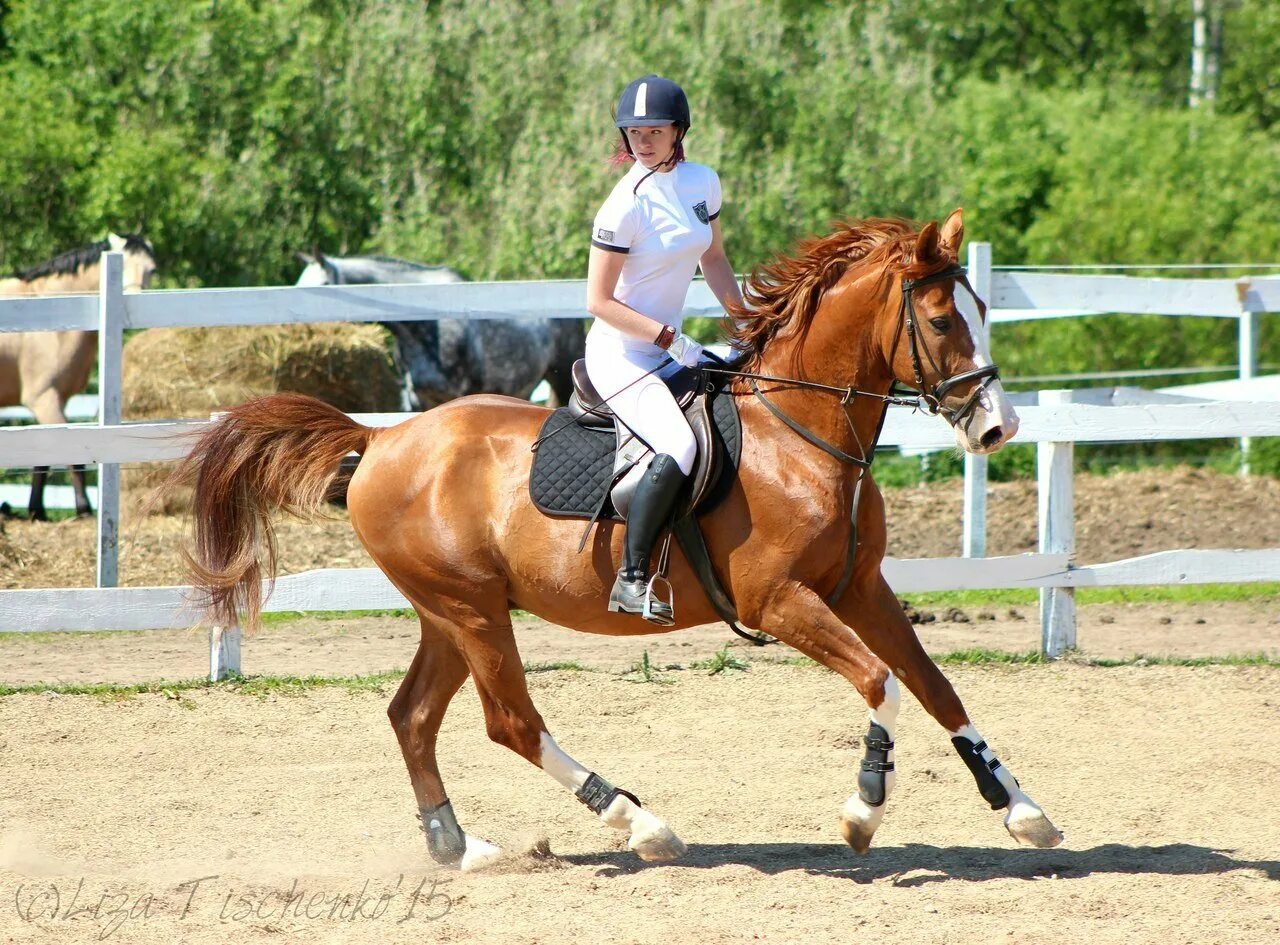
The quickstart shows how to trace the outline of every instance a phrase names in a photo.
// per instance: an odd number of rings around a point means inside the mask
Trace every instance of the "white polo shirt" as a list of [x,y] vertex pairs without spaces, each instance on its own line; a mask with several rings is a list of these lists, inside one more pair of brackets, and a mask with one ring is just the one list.
[[[613,295],[620,301],[644,315],[680,329],[687,292],[702,255],[712,243],[711,223],[721,211],[721,186],[715,171],[701,164],[682,162],[669,172],[650,173],[638,160],[616,185],[594,218],[592,245],[608,251],[627,255]],[[629,345],[646,345],[621,333],[597,318],[591,331],[622,336]],[[649,174],[637,190],[635,185]]]

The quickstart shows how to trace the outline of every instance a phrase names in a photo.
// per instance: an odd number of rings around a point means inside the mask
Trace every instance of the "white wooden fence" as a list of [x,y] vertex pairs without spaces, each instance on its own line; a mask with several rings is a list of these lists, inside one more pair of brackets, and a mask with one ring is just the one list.
[[[126,295],[121,290],[122,256],[105,254],[100,295],[0,301],[0,331],[99,330],[101,403],[98,425],[34,426],[0,430],[0,468],[42,465],[99,464],[98,588],[0,591],[0,632],[160,628],[191,624],[184,588],[117,588],[118,464],[180,458],[185,452],[183,433],[197,432],[208,421],[120,424],[121,340],[125,328],[263,324],[287,322],[417,320],[421,319],[585,317],[584,285],[578,281],[390,286],[343,286],[159,291]],[[979,456],[968,463],[966,485],[966,559],[887,560],[884,574],[900,592],[970,588],[1040,587],[1042,646],[1052,656],[1075,644],[1074,589],[1080,586],[1263,581],[1280,577],[1280,550],[1168,551],[1124,561],[1078,567],[1073,564],[1071,451],[1074,443],[1280,435],[1280,412],[1274,403],[1217,402],[1104,405],[1073,402],[1070,392],[1045,392],[1041,404],[1022,408],[1019,441],[1039,444],[1040,554],[981,559],[986,470]],[[1245,280],[1180,280],[991,271],[989,246],[975,243],[970,252],[971,282],[992,301],[992,321],[1110,311],[1229,315],[1250,323],[1249,338],[1255,338],[1257,313],[1280,310],[1280,276]],[[377,569],[352,569],[335,582],[332,570],[314,571],[281,579],[265,608],[267,612],[401,607],[406,602]],[[882,435],[882,444],[946,448],[954,438],[942,420],[894,409]],[[215,628],[211,635],[211,677],[239,669],[239,634],[237,628]],[[720,315],[719,305],[703,283],[694,284],[685,315]],[[385,426],[405,418],[394,415],[356,415],[361,422]]]

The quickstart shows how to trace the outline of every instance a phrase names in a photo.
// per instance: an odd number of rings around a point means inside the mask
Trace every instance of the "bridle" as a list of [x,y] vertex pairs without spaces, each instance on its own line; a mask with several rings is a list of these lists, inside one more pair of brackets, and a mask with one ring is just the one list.
[[[993,364],[945,377],[933,385],[925,385],[923,368],[925,360],[939,377],[942,371],[920,334],[913,293],[917,288],[955,278],[977,299],[967,280],[965,267],[954,264],[919,279],[902,279],[899,328],[888,360],[892,367],[902,335],[907,336],[916,389],[906,391],[910,396],[900,396],[896,379],[885,394],[850,387],[844,388],[807,381],[733,370],[728,362],[715,358],[722,366],[702,365],[701,370],[706,373],[740,377],[748,381],[751,392],[776,417],[805,440],[842,462],[857,468],[850,514],[850,533],[844,569],[838,583],[825,600],[832,605],[842,596],[852,576],[857,546],[857,522],[862,486],[891,405],[909,406],[943,416],[953,427],[962,423],[971,413],[989,384],[998,378],[998,368]],[[812,390],[840,397],[840,406],[861,456],[845,452],[808,429],[772,402],[759,387],[759,381]],[[884,406],[870,445],[862,445],[848,408],[855,397],[879,400]],[[959,408],[949,408],[942,401],[958,385],[974,380],[980,381]],[[759,646],[773,641],[748,633],[729,620],[733,631]]]
[[[908,406],[942,416],[953,426],[957,426],[969,416],[989,384],[999,377],[998,367],[993,364],[945,377],[932,386],[924,382],[924,361],[941,377],[942,371],[920,334],[913,293],[917,288],[955,278],[976,298],[966,278],[966,268],[953,264],[919,279],[902,279],[898,329],[889,358],[889,364],[893,365],[901,338],[906,334],[916,387],[913,391],[894,380],[885,394],[848,387],[838,387],[804,380],[732,370],[728,361],[709,355],[722,366],[701,365],[704,372],[747,379],[753,394],[779,419],[803,438],[843,462],[864,468],[868,468],[884,422],[884,414],[868,450],[853,433],[862,456],[849,454],[820,438],[774,404],[758,386],[759,381],[839,395],[846,420],[853,432],[853,423],[848,409],[855,396],[882,401],[886,412],[889,405]],[[944,405],[944,399],[955,387],[973,380],[980,381],[958,409]]]
[[[953,427],[961,424],[974,408],[985,390],[999,375],[998,367],[993,364],[980,367],[944,378],[930,388],[924,382],[921,352],[936,374],[941,377],[943,373],[920,333],[912,292],[919,287],[953,279],[962,284],[972,297],[977,298],[967,280],[965,268],[956,263],[944,269],[914,280],[903,279],[901,288],[900,325],[889,359],[891,366],[895,358],[898,345],[903,333],[907,336],[917,395],[920,402],[929,413],[936,415],[941,413]],[[942,401],[958,385],[974,380],[980,381],[959,408],[949,408]]]

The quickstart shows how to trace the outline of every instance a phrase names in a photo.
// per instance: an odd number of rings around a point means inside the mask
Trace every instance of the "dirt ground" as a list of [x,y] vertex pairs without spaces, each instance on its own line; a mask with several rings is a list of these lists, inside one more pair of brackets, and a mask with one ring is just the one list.
[[[1161,550],[1184,548],[1263,548],[1280,546],[1280,480],[1266,477],[1246,478],[1203,470],[1180,469],[1076,476],[1077,562],[1086,563],[1110,561]],[[36,523],[15,519],[0,522],[0,588],[92,586],[96,524],[91,520]],[[956,480],[886,491],[890,554],[896,557],[956,556],[961,546],[962,484]],[[135,586],[184,583],[180,559],[190,525],[187,516],[132,517],[126,513],[121,530],[120,583]],[[282,574],[315,568],[372,566],[340,509],[333,520],[314,524],[285,520],[278,529]],[[988,509],[988,554],[997,555],[1035,551],[1037,530],[1035,482],[992,483]]]
[[210,690],[116,698],[36,694],[0,698],[0,941],[50,943],[402,942],[567,943],[909,942],[914,943],[1267,943],[1280,941],[1280,762],[1280,670],[1269,667],[1093,667],[1078,665],[951,667],[949,674],[990,743],[1067,835],[1063,847],[1045,852],[1017,849],[979,797],[943,733],[908,699],[897,740],[898,786],[871,854],[857,858],[838,839],[836,813],[854,784],[864,712],[851,688],[825,669],[756,663],[744,672],[668,671],[661,685],[603,672],[553,671],[529,676],[534,699],[565,750],[639,796],[690,845],[686,859],[671,865],[644,865],[547,776],[488,740],[471,684],[456,699],[440,739],[441,767],[463,827],[509,851],[491,871],[464,875],[434,870],[426,856],[400,754],[384,714],[389,695],[320,687],[289,698]]
[[[848,684],[821,668],[783,663],[792,651],[746,646],[720,625],[650,637],[598,638],[521,617],[516,632],[526,664],[575,663],[584,668],[530,672],[530,691],[563,748],[639,797],[690,845],[678,864],[644,865],[546,775],[490,741],[470,682],[455,701],[440,737],[440,763],[463,826],[509,852],[486,873],[439,871],[426,855],[401,757],[384,712],[395,682],[374,693],[331,686],[258,696],[225,688],[123,696],[60,695],[49,691],[0,698],[0,942],[225,943],[229,941],[559,943],[982,943],[1270,943],[1280,941],[1280,669],[1273,666],[1091,666],[1083,662],[945,667],[990,744],[1067,834],[1056,851],[1018,850],[978,794],[943,732],[908,698],[898,734],[898,787],[871,854],[858,858],[838,839],[838,807],[854,789],[865,709]],[[1190,474],[1079,479],[1080,560],[1106,560],[1166,547],[1275,547],[1280,536],[1280,491],[1270,481]],[[1280,655],[1280,615],[1267,602],[1092,605],[1080,607],[1079,641],[1086,657]],[[0,685],[135,682],[199,678],[208,666],[203,632],[0,635]],[[416,648],[417,622],[399,617],[307,617],[272,624],[243,644],[246,674],[327,676],[402,671]],[[71,586],[92,583],[92,522],[37,526],[10,521],[0,537],[0,585]],[[917,631],[934,654],[975,647],[1028,652],[1039,644],[1034,606],[935,610]],[[955,554],[959,488],[945,484],[889,494],[895,555]],[[184,520],[161,516],[126,534],[122,573],[130,584],[174,583]],[[342,520],[319,527],[286,523],[280,541],[285,570],[368,564]],[[992,554],[1023,551],[1034,538],[1034,489],[996,483],[990,510]],[[715,675],[696,665],[727,645],[749,665]],[[647,651],[656,682],[627,672]]]

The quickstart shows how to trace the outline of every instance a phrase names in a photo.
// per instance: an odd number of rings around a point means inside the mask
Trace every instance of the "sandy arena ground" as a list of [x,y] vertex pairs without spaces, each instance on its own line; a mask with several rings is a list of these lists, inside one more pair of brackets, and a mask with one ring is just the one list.
[[[559,943],[899,942],[908,943],[1269,943],[1280,941],[1280,670],[1267,667],[1091,667],[1080,665],[953,667],[948,672],[995,749],[1066,833],[1066,844],[1053,851],[1018,850],[986,807],[942,732],[908,699],[898,738],[899,785],[872,853],[859,859],[839,841],[836,811],[853,786],[865,712],[847,684],[819,668],[755,663],[746,672],[667,671],[660,685],[604,672],[553,671],[530,675],[533,696],[564,748],[640,797],[690,844],[689,856],[675,865],[644,865],[547,776],[487,740],[474,689],[466,685],[445,722],[439,757],[462,825],[512,854],[488,873],[462,874],[433,870],[414,819],[412,794],[384,710],[390,694],[315,688],[293,697],[200,690],[119,698],[34,694],[0,698],[0,942],[224,943],[261,941]],[[551,852],[531,855],[540,838]]]
[[[898,734],[898,788],[871,854],[859,859],[838,839],[837,810],[855,785],[866,710],[849,686],[822,668],[784,663],[791,651],[742,645],[722,625],[635,639],[592,638],[524,617],[516,622],[523,660],[530,664],[576,662],[585,669],[531,672],[532,695],[564,749],[639,796],[690,845],[679,864],[645,865],[548,777],[489,741],[471,684],[457,697],[440,738],[440,763],[463,826],[509,851],[489,872],[464,875],[434,868],[417,827],[411,789],[384,710],[396,683],[375,692],[328,686],[257,696],[227,688],[81,697],[40,691],[0,698],[0,942],[228,943],[293,940],[308,942],[657,943],[1173,943],[1280,943],[1280,669],[1273,666],[1091,666],[1083,662],[945,667],[985,736],[1068,837],[1056,851],[1018,850],[979,796],[943,732],[908,698]],[[1280,543],[1280,482],[1185,473],[1078,479],[1079,561],[1101,561],[1172,547],[1273,547]],[[1280,615],[1270,602],[1094,605],[1080,607],[1079,640],[1085,657],[1280,655]],[[208,668],[204,632],[0,635],[0,686],[193,679]],[[244,672],[255,675],[353,675],[404,670],[416,645],[416,620],[373,616],[289,619],[244,642]],[[0,587],[91,584],[92,522],[8,523],[0,531]],[[1036,649],[1039,630],[1034,606],[940,609],[917,630],[929,651]],[[890,494],[892,553],[902,556],[954,554],[959,489],[947,483]],[[126,532],[121,570],[129,584],[174,583],[185,521],[161,516]],[[367,564],[342,518],[319,526],[288,524],[281,531],[285,570]],[[1015,482],[993,486],[990,553],[1018,553],[1034,543],[1034,491]],[[693,666],[729,644],[750,668],[713,675]],[[626,672],[647,651],[658,682]]]

